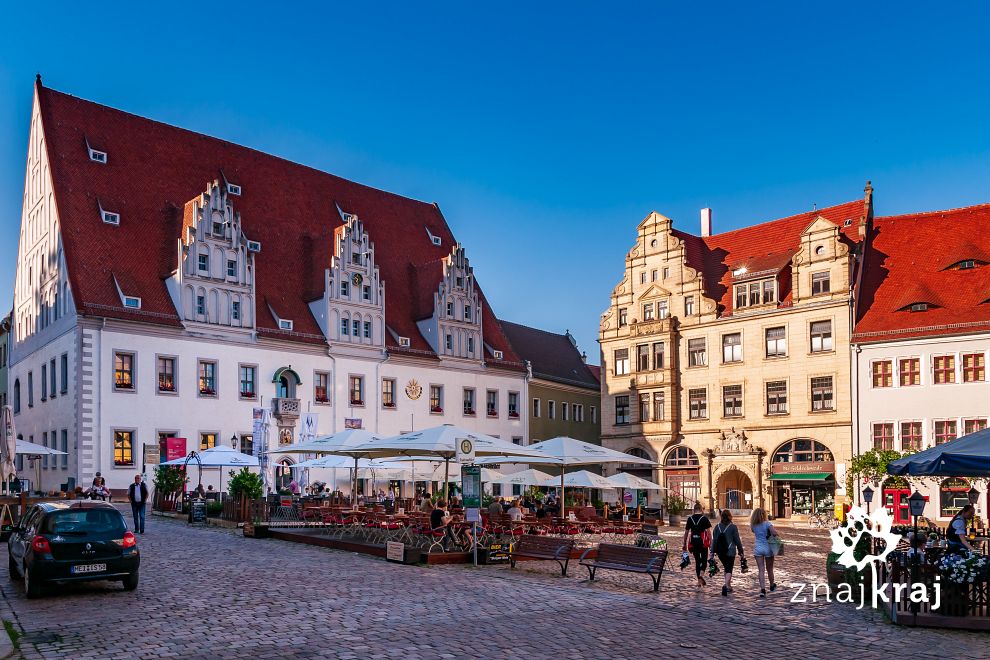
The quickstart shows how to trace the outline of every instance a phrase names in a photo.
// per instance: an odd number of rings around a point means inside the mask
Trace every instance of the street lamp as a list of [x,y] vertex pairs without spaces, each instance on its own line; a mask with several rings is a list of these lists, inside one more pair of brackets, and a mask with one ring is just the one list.
[[[925,497],[916,490],[908,499],[910,513],[914,519],[914,535],[912,543],[914,544],[914,552],[912,552],[912,589],[917,580],[917,574],[919,555],[917,550],[918,536],[918,518],[923,515],[926,503]],[[920,608],[920,603],[912,602],[911,609],[916,616]]]
[[235,433],[231,437],[231,447],[236,450],[238,449],[238,437]]
[[870,515],[870,505],[873,499],[874,491],[868,484],[863,490],[862,493],[863,498],[867,506],[867,514]]

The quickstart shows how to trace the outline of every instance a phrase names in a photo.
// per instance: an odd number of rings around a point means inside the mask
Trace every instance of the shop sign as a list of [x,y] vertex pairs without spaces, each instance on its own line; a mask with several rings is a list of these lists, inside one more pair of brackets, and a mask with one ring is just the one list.
[[832,473],[835,469],[835,462],[779,462],[772,464],[772,474],[779,474],[823,473]]

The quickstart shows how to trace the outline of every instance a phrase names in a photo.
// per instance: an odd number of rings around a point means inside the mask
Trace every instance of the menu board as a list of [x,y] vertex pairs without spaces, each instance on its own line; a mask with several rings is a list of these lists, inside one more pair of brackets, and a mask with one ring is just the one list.
[[207,524],[207,505],[206,500],[197,498],[190,501],[189,524]]

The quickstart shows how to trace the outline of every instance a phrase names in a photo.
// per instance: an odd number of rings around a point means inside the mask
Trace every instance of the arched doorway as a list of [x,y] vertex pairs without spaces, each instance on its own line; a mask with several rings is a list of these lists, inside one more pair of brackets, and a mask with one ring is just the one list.
[[272,381],[276,386],[276,398],[296,398],[296,387],[301,384],[301,379],[297,373],[290,366],[278,368],[275,372]]
[[276,492],[289,489],[289,485],[293,478],[291,466],[293,465],[293,461],[288,458],[282,458],[275,466],[275,484]]
[[700,464],[698,456],[693,450],[685,446],[676,446],[669,450],[664,459],[664,484],[669,492],[678,494],[687,501],[689,506],[693,506],[696,502],[700,502],[701,498]]
[[752,508],[753,494],[752,482],[748,475],[737,469],[729,469],[718,478],[718,500],[720,508],[734,510],[747,510]]
[[788,441],[779,446],[772,456],[770,481],[774,484],[774,512],[777,517],[809,516],[815,513],[832,513],[834,509],[834,497],[836,486],[834,478],[835,466],[833,454],[825,444],[811,438],[797,438]]

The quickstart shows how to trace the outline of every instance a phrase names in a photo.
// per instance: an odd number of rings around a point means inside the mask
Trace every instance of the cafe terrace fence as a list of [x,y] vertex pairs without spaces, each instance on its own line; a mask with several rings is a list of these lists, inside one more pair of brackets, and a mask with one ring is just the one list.
[[[990,630],[990,583],[985,578],[969,583],[960,584],[947,579],[945,575],[940,573],[937,565],[938,557],[930,556],[923,557],[916,567],[912,566],[911,559],[906,553],[898,552],[892,554],[878,577],[890,586],[885,590],[890,600],[889,611],[892,621],[900,625],[961,628],[975,630]],[[941,592],[941,603],[938,609],[931,609],[935,602],[912,603],[908,597],[914,584],[923,584],[927,594],[934,595],[937,575],[941,576],[937,582]],[[906,588],[898,589],[893,585],[904,584]]]

